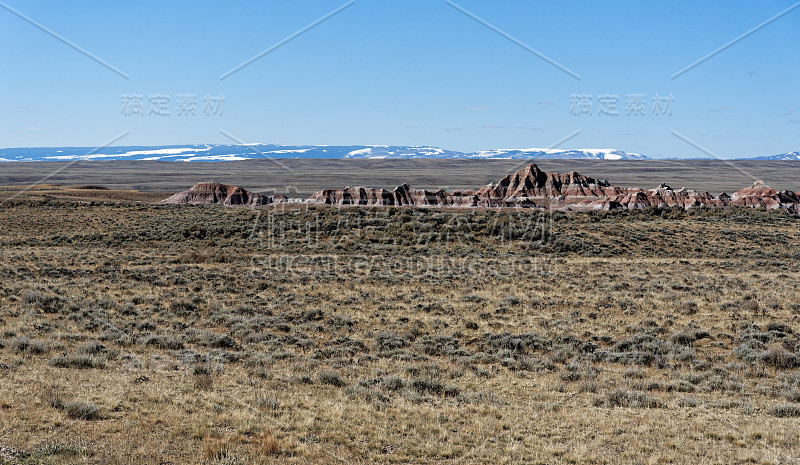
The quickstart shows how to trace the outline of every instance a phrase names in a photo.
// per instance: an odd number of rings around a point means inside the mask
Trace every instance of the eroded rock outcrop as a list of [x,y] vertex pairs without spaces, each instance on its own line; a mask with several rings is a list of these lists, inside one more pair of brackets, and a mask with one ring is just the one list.
[[792,191],[779,191],[766,185],[763,181],[756,181],[752,186],[739,190],[730,196],[729,204],[751,207],[760,207],[768,209],[773,209],[782,208],[794,213],[800,212],[800,195]]
[[[615,186],[604,180],[599,180],[574,172],[562,174],[542,171],[533,163],[523,168],[475,191],[454,191],[415,189],[407,184],[402,184],[392,190],[362,187],[347,187],[343,189],[324,189],[314,194],[304,202],[345,206],[405,206],[428,207],[538,208],[567,211],[584,210],[632,210],[653,207],[669,208],[722,207],[731,205],[785,210],[800,215],[800,195],[791,191],[779,191],[759,181],[730,195],[723,193],[716,195],[685,188],[673,189],[665,183],[648,190]],[[165,199],[162,203],[181,204],[209,204],[255,206],[291,201],[282,195],[266,196],[250,192],[239,187],[210,182],[202,182],[185,191]]]
[[259,206],[268,205],[277,202],[285,201],[287,197],[280,195],[270,196],[266,196],[248,191],[240,187],[213,182],[201,182],[196,184],[187,190],[173,195],[161,202],[167,204],[216,204],[230,206]]
[[427,206],[506,208],[549,208],[567,211],[580,210],[596,210],[641,209],[651,207],[676,207],[685,209],[702,206],[719,207],[734,205],[772,209],[780,208],[793,213],[800,211],[800,195],[791,191],[777,191],[760,181],[731,195],[724,193],[715,196],[707,192],[700,192],[683,187],[676,190],[664,184],[649,190],[614,186],[603,180],[599,180],[574,172],[562,174],[542,171],[533,163],[523,168],[475,191],[462,191],[446,192],[442,190],[432,191],[411,188],[408,184],[403,184],[392,190],[365,188],[326,189],[313,194],[308,202],[342,205]]
[[623,193],[621,189],[609,185],[608,181],[599,181],[572,171],[565,174],[543,172],[534,164],[530,164],[515,173],[506,176],[497,183],[490,184],[478,190],[476,194],[481,198],[498,199],[536,197],[546,197],[555,198],[559,196],[601,196],[618,195]]

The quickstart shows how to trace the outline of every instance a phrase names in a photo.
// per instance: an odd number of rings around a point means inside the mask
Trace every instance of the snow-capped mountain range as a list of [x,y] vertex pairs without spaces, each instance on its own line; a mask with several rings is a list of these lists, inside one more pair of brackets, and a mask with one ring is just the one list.
[[[355,159],[575,159],[614,160],[646,160],[651,158],[641,154],[611,149],[574,149],[516,148],[485,150],[474,152],[461,152],[429,146],[353,145],[344,146],[324,145],[313,145],[291,146],[256,143],[252,144],[211,144],[156,146],[117,146],[98,149],[85,147],[4,148],[0,148],[0,162],[98,160],[129,160],[202,162],[231,161],[265,158],[332,158]],[[800,151],[770,156],[749,158],[756,160],[800,160]]]
[[754,160],[800,160],[800,151],[795,151],[793,152],[785,153],[776,155],[751,158]]
[[396,159],[419,159],[426,158],[449,159],[530,159],[539,158],[630,160],[641,160],[649,158],[639,154],[609,149],[589,149],[567,150],[534,148],[518,149],[497,149],[468,153],[427,146],[356,145],[350,146],[317,145],[311,146],[291,146],[262,144],[209,145],[210,144],[177,146],[121,146],[98,149],[83,147],[21,148],[0,148],[0,162],[27,161],[109,160],[212,161],[231,161],[264,158],[295,158]]

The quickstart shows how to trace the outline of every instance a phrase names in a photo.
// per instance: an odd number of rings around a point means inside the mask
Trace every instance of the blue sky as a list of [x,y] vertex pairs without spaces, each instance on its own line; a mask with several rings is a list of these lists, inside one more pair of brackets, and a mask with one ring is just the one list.
[[[186,1],[132,2],[5,0],[1,2],[128,75],[128,80],[1,7],[0,17],[0,146],[100,146],[125,133],[114,145],[150,145],[235,142],[219,130],[240,141],[286,144],[363,144],[432,145],[460,151],[516,147],[549,147],[579,131],[558,148],[614,148],[656,157],[708,156],[686,140],[721,157],[769,155],[800,149],[800,7],[793,10],[675,78],[677,72],[795,4],[791,1],[763,0],[748,2],[712,1],[627,2],[458,0],[454,3],[580,76],[574,77],[441,0],[361,0],[224,79],[220,76],[346,3],[342,0],[223,2]],[[141,95],[143,116],[123,112],[124,95]],[[165,115],[151,114],[151,96],[169,97]],[[178,95],[196,103],[195,112],[178,115]],[[205,96],[224,97],[221,108],[204,108]],[[671,108],[652,108],[655,96],[671,98]],[[644,108],[627,115],[627,104],[644,98]],[[580,94],[585,105],[572,105]],[[601,113],[601,96],[607,104]]]

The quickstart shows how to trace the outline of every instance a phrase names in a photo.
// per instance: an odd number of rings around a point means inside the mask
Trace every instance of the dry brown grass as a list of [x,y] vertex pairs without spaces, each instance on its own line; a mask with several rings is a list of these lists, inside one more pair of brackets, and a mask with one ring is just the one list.
[[126,189],[97,189],[98,186],[68,186],[52,184],[35,184],[37,185],[0,186],[0,202],[9,201],[69,200],[89,203],[94,202],[155,203],[160,201],[172,194],[164,192],[142,192],[138,190]]
[[[798,220],[785,215],[753,211],[555,216],[530,222],[532,213],[425,211],[402,209],[320,209],[287,211],[121,205],[86,205],[52,202],[0,206],[0,444],[28,451],[25,463],[786,463],[799,455],[800,373],[798,366],[800,293],[797,289]],[[545,241],[530,241],[524,230],[544,224],[550,234]],[[70,415],[67,403],[80,412],[98,406],[96,416]]]

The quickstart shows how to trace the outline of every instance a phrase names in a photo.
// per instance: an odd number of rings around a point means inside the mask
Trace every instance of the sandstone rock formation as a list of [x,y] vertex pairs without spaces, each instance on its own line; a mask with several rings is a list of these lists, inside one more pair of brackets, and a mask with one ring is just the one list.
[[751,187],[742,189],[731,195],[728,204],[752,207],[760,207],[768,209],[774,209],[781,208],[794,213],[800,212],[800,195],[792,191],[779,191],[766,185],[763,181],[756,181]]
[[599,180],[573,172],[564,174],[543,172],[534,164],[530,164],[522,169],[476,191],[457,191],[451,192],[414,189],[405,183],[392,190],[357,187],[348,187],[342,190],[328,189],[313,194],[306,202],[339,205],[484,207],[493,208],[501,207],[546,208],[564,210],[597,210],[640,209],[650,207],[676,207],[685,209],[702,206],[719,207],[734,205],[772,209],[783,209],[792,213],[800,213],[800,195],[791,191],[778,191],[768,186],[762,181],[755,182],[751,187],[739,190],[732,195],[722,193],[716,196],[686,188],[674,189],[665,184],[649,190],[614,186],[603,180]]
[[261,206],[283,201],[287,200],[285,196],[280,195],[270,196],[266,196],[250,192],[240,187],[227,185],[214,182],[201,182],[196,184],[186,191],[175,194],[164,200],[160,203],[169,204],[217,204],[229,206]]
[[[791,191],[779,191],[766,185],[763,181],[757,181],[751,186],[729,195],[724,192],[716,196],[683,187],[676,190],[666,184],[647,190],[614,186],[604,180],[599,180],[574,172],[563,174],[542,171],[533,163],[523,168],[475,191],[454,191],[415,189],[404,183],[390,191],[382,188],[348,187],[341,189],[325,189],[317,192],[304,202],[335,205],[378,206],[520,208],[537,208],[567,211],[584,210],[633,210],[651,207],[678,208],[741,206],[783,210],[800,215],[800,195]],[[239,187],[210,182],[201,182],[186,191],[174,195],[161,202],[171,204],[208,204],[258,206],[290,201],[283,195],[265,196],[250,192]]]

